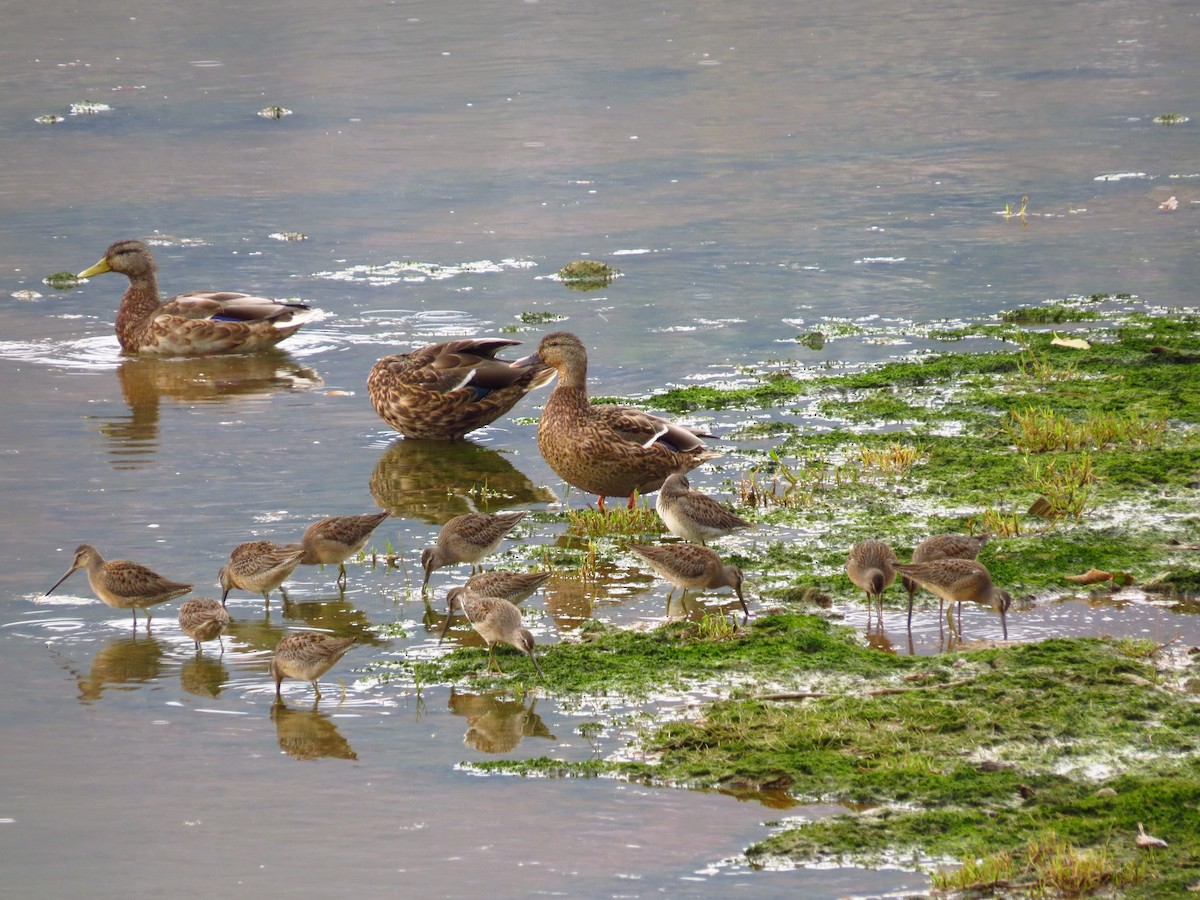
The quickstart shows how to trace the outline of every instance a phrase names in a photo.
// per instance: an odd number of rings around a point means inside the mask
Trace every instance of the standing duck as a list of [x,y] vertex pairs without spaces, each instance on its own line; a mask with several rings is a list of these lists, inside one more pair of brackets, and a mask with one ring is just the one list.
[[587,352],[579,338],[570,332],[554,332],[544,337],[535,353],[511,364],[515,367],[547,365],[556,369],[560,378],[545,406],[539,422],[537,440],[540,452],[556,474],[569,484],[599,497],[598,505],[603,509],[605,496],[627,497],[632,508],[635,492],[645,493],[657,490],[671,473],[684,473],[721,454],[709,450],[700,439],[702,433],[630,407],[611,405],[590,405],[587,387]]
[[409,439],[456,440],[504,415],[528,392],[549,382],[555,375],[554,369],[541,365],[515,370],[507,361],[495,359],[495,353],[522,342],[508,339],[464,339],[422,347],[409,353],[382,358],[372,368],[367,381],[368,392],[375,411],[385,422]]
[[123,240],[110,245],[101,261],[77,275],[80,279],[114,271],[126,275],[130,283],[123,297],[116,319],[116,333],[123,351],[130,354],[189,355],[256,351],[272,347],[298,330],[304,323],[320,316],[320,312],[303,303],[282,301],[236,292],[190,292],[161,301],[156,276],[156,263],[147,245],[137,240]]

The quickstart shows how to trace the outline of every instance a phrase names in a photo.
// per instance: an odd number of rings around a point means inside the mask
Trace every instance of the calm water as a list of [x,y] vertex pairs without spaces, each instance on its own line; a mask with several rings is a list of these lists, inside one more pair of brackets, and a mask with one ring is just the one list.
[[[533,426],[504,419],[451,458],[397,440],[371,412],[363,380],[376,357],[450,335],[494,333],[526,312],[554,312],[590,346],[597,393],[644,394],[668,383],[735,377],[738,366],[796,357],[794,365],[861,364],[911,349],[848,338],[813,353],[792,340],[828,318],[918,320],[981,315],[1071,294],[1131,291],[1156,308],[1194,305],[1200,167],[1196,125],[1154,125],[1163,112],[1198,116],[1200,13],[1192,2],[950,3],[725,4],[359,3],[339,8],[301,1],[242,10],[112,1],[95,10],[7,2],[0,70],[0,355],[3,495],[0,648],[5,759],[0,828],[6,890],[24,896],[393,893],[402,886],[430,895],[563,893],[588,896],[729,895],[837,897],[921,888],[924,877],[904,871],[753,872],[727,862],[780,815],[819,816],[826,808],[779,811],[722,796],[615,784],[471,777],[455,765],[505,755],[587,759],[594,751],[577,730],[590,713],[531,699],[494,702],[440,687],[377,686],[355,675],[370,660],[433,651],[435,618],[413,592],[416,555],[482,474],[517,508],[542,509],[563,491],[536,452]],[[382,507],[398,512],[379,533],[401,552],[399,571],[351,569],[349,590],[339,598],[330,571],[300,570],[289,609],[238,594],[227,651],[195,657],[168,604],[149,636],[91,597],[81,573],[44,599],[82,540],[217,594],[216,573],[233,546],[254,536],[293,541],[313,518]],[[44,274],[90,266],[116,237],[156,238],[163,291],[218,287],[305,298],[331,313],[273,357],[164,363],[120,358],[111,325],[124,280],[112,275],[62,294],[40,284]],[[398,622],[409,638],[365,641],[332,672],[318,712],[301,684],[273,715],[267,654],[286,628],[303,624],[345,631]],[[528,604],[538,641],[549,642],[590,616],[624,622],[661,616],[663,586],[628,576],[609,594],[590,595],[566,574]],[[1021,640],[1066,631],[1162,635],[1195,632],[1195,614],[1134,602],[1103,607],[1058,603],[1014,613],[1009,628]],[[584,254],[611,260],[626,275],[601,293],[570,293],[546,276]],[[877,638],[900,652],[929,652],[935,631]],[[967,628],[989,638],[999,625],[980,610]],[[1028,196],[1027,225],[998,214]],[[442,267],[438,279],[398,267],[402,260]],[[68,116],[78,101],[109,104],[111,111]],[[277,122],[254,114],[272,103],[295,111]],[[530,525],[521,540],[550,543],[558,535]],[[435,574],[438,597],[462,572]],[[695,479],[715,490],[731,470]]]

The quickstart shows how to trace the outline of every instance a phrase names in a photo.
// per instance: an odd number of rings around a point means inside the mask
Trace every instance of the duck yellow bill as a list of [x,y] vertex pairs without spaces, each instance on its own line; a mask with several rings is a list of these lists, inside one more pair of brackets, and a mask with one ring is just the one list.
[[79,278],[89,277],[112,271],[105,258],[101,260],[89,268],[79,273],[76,277]]

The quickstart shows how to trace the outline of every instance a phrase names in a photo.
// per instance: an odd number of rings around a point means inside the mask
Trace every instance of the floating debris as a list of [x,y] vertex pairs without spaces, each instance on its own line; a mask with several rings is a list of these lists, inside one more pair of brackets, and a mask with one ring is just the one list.
[[1144,172],[1127,172],[1125,173],[1117,173],[1101,175],[1094,178],[1095,181],[1104,182],[1117,181],[1129,179],[1146,179],[1150,177]]
[[14,299],[24,301],[33,301],[41,298],[43,295],[36,291],[28,289],[13,291],[10,296]]
[[1178,201],[1175,196],[1171,196],[1166,200],[1159,204],[1159,209],[1163,211],[1170,212],[1176,211],[1178,207]]
[[270,238],[280,241],[289,242],[308,240],[308,236],[301,232],[277,232],[269,235]]
[[277,120],[289,115],[294,114],[292,110],[276,105],[272,105],[258,111],[257,115],[264,118]]
[[80,279],[72,272],[58,272],[46,276],[42,279],[42,283],[57,290],[64,290],[73,288],[77,286],[81,283]]
[[1190,117],[1175,113],[1168,113],[1156,116],[1152,121],[1157,124],[1170,126],[1184,124],[1190,121]]
[[111,111],[113,109],[109,104],[90,101],[77,101],[70,104],[70,115],[93,115],[98,113]]
[[498,261],[482,260],[452,265],[444,265],[411,261],[395,261],[378,265],[356,265],[342,270],[317,272],[312,277],[338,281],[361,282],[378,286],[387,286],[401,282],[418,282],[444,280],[467,274],[498,273],[508,269],[522,269],[535,267],[537,263],[527,260],[505,259]]
[[826,336],[817,330],[809,333],[797,336],[796,342],[812,350],[819,350],[823,349],[826,343]]
[[65,117],[54,114],[48,114],[36,117],[34,121],[38,124],[45,125],[53,125],[61,123],[65,121]]
[[618,270],[601,261],[584,259],[575,261],[567,264],[558,271],[557,277],[570,288],[578,290],[591,290],[606,286],[621,274]]

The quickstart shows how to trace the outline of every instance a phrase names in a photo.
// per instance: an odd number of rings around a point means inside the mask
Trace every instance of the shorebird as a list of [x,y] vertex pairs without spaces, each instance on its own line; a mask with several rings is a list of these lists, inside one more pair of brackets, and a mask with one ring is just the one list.
[[587,351],[578,337],[568,332],[554,332],[543,337],[536,352],[511,364],[515,367],[549,365],[558,371],[559,380],[546,403],[539,421],[537,439],[539,450],[551,469],[563,480],[585,492],[598,495],[598,507],[603,510],[605,496],[628,497],[631,509],[637,493],[656,491],[670,473],[688,471],[720,454],[707,448],[700,438],[712,436],[627,406],[590,404],[587,386]]
[[445,637],[456,609],[460,609],[488,646],[488,672],[494,663],[498,672],[503,673],[498,661],[494,661],[494,646],[501,642],[510,644],[530,658],[540,678],[545,678],[534,652],[534,640],[531,632],[522,625],[520,610],[512,603],[500,597],[485,596],[462,586],[451,588],[447,595],[448,609],[446,619],[439,637],[439,642]]
[[287,634],[276,646],[270,668],[275,683],[277,700],[281,700],[281,683],[285,676],[309,682],[313,687],[318,701],[321,696],[317,680],[335,665],[356,641],[357,637],[340,638],[326,633],[311,631],[298,631]]
[[235,292],[194,291],[161,301],[156,278],[156,264],[148,247],[137,240],[121,240],[112,244],[98,263],[78,274],[79,279],[110,272],[125,274],[130,281],[116,318],[116,332],[123,351],[132,353],[167,355],[171,356],[255,351],[271,347],[294,333],[306,322],[320,317],[321,313],[302,303],[276,300]]
[[84,544],[77,548],[70,568],[45,594],[50,594],[74,572],[81,568],[85,569],[90,587],[97,597],[110,607],[133,610],[133,623],[136,631],[136,611],[140,608],[145,612],[147,632],[150,626],[150,607],[189,593],[193,585],[168,580],[139,564],[126,560],[105,561],[98,551],[90,545]]
[[344,588],[347,578],[344,561],[362,549],[373,532],[391,513],[384,511],[372,514],[328,517],[312,524],[306,530],[300,543],[305,552],[299,564],[308,565],[337,563],[338,567],[337,586]]
[[231,553],[229,562],[220,570],[219,578],[223,593],[221,600],[222,604],[226,602],[228,594],[234,588],[261,594],[269,606],[269,593],[278,587],[286,604],[287,596],[282,584],[300,563],[306,551],[300,544],[284,545],[264,540],[241,543]]
[[464,586],[478,595],[503,598],[516,605],[531,596],[551,575],[549,571],[533,572],[516,572],[490,571],[471,576]]
[[455,517],[443,525],[433,547],[426,548],[421,555],[421,563],[425,573],[423,587],[427,586],[432,573],[440,567],[466,562],[472,564],[472,572],[476,572],[476,564],[497,548],[503,539],[525,515],[526,510],[495,515],[477,512],[466,513]]
[[[1006,613],[1012,602],[1012,596],[1006,591],[995,586],[986,567],[974,560],[948,558],[929,562],[903,564],[893,563],[894,568],[912,579],[945,601],[958,602],[968,601],[992,606],[1000,615],[1004,637],[1007,641]],[[953,631],[953,605],[948,610],[949,623]]]
[[[979,536],[952,534],[942,534],[929,537],[920,542],[914,549],[912,556],[912,563],[928,562],[950,558],[974,560],[991,535],[985,533]],[[908,594],[908,623],[910,628],[915,595],[920,590],[920,586],[906,575],[902,577],[902,583]],[[939,597],[939,621],[943,610],[944,600]]]
[[686,540],[705,545],[707,541],[727,535],[738,529],[750,527],[751,523],[737,516],[703,493],[690,489],[689,481],[685,474],[675,473],[667,477],[657,493],[656,510],[670,532]]
[[845,568],[847,575],[853,583],[867,594],[869,613],[877,601],[880,618],[882,618],[882,595],[885,589],[894,582],[896,575],[895,567],[896,559],[894,552],[889,545],[876,539],[867,539],[853,546],[849,554]]
[[667,599],[668,611],[675,588],[682,588],[684,598],[689,589],[718,589],[724,587],[732,588],[748,617],[749,611],[742,592],[743,574],[738,566],[724,564],[716,552],[706,547],[688,543],[658,545],[629,544],[630,550],[649,565],[663,578],[673,584]]
[[185,601],[181,606],[179,612],[179,622],[183,631],[194,640],[196,651],[200,651],[202,642],[217,639],[223,652],[223,643],[220,636],[232,620],[221,601],[213,599],[195,598]]

